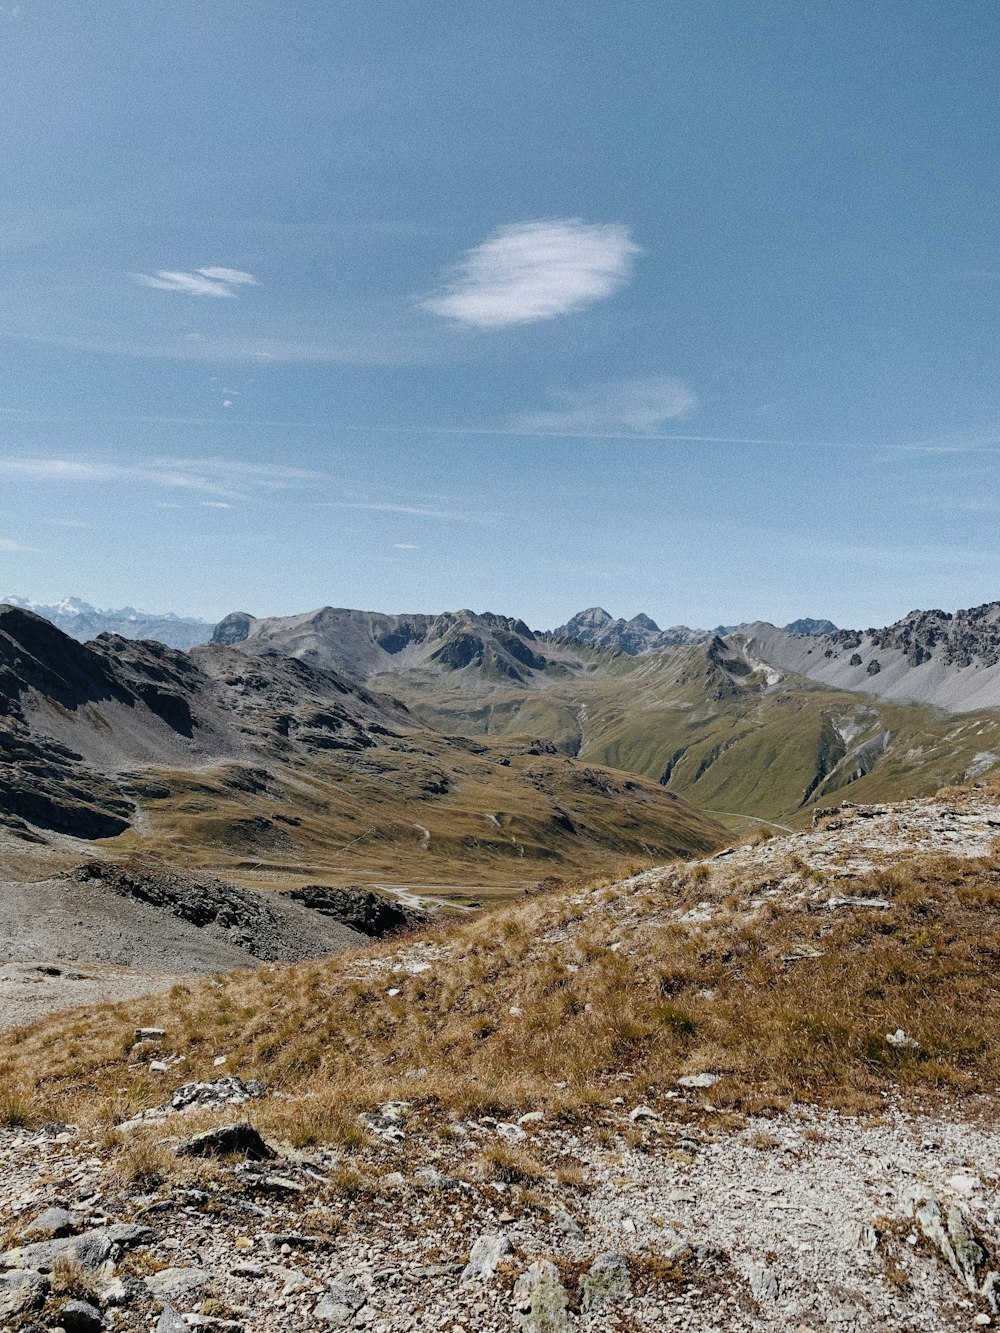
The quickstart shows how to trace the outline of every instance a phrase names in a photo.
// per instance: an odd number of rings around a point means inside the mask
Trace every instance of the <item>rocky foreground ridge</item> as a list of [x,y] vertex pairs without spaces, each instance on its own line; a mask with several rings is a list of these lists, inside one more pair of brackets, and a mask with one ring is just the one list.
[[812,831],[742,845],[688,866],[561,889],[458,927],[344,955],[330,963],[224,978],[8,1039],[0,1057],[6,1095],[0,1211],[8,1228],[0,1258],[0,1327],[251,1330],[340,1328],[545,1333],[573,1330],[956,1330],[991,1326],[1000,1316],[1000,1138],[996,1132],[997,985],[990,959],[1000,955],[1000,794],[980,787],[893,806],[841,806],[819,813]]

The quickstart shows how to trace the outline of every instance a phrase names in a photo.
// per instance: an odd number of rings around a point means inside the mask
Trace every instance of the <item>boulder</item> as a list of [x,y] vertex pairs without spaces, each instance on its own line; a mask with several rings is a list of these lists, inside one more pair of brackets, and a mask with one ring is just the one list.
[[0,1274],[0,1319],[7,1319],[41,1308],[49,1291],[49,1281],[37,1272],[20,1270]]
[[192,1107],[207,1108],[243,1104],[250,1100],[266,1096],[266,1086],[258,1080],[245,1081],[233,1076],[228,1076],[214,1080],[189,1082],[176,1089],[171,1095],[168,1106],[172,1111],[181,1111]]
[[152,1295],[162,1301],[170,1301],[180,1299],[201,1288],[210,1280],[211,1275],[206,1271],[193,1267],[169,1267],[151,1274],[145,1278],[145,1285]]
[[472,1247],[469,1260],[462,1273],[460,1280],[461,1285],[468,1285],[475,1282],[488,1280],[494,1276],[498,1267],[505,1258],[513,1254],[513,1246],[508,1235],[503,1233],[481,1235]]
[[188,1333],[188,1326],[178,1312],[168,1304],[163,1307],[163,1309],[155,1326],[155,1333]]
[[71,1300],[62,1306],[59,1312],[59,1320],[66,1333],[101,1333],[105,1326],[104,1320],[99,1310],[87,1301],[79,1300]]
[[211,1157],[238,1155],[250,1160],[271,1160],[276,1158],[277,1154],[248,1122],[243,1121],[212,1129],[196,1135],[179,1145],[176,1151],[180,1156]]
[[315,1319],[332,1327],[346,1327],[352,1322],[354,1316],[366,1303],[366,1296],[343,1275],[331,1284],[323,1295],[313,1311]]
[[623,1255],[613,1252],[605,1252],[597,1257],[582,1282],[582,1303],[585,1310],[597,1310],[628,1298],[632,1290],[628,1264]]
[[38,1239],[55,1239],[70,1236],[79,1232],[83,1226],[83,1219],[81,1215],[59,1207],[49,1207],[24,1228],[24,1235],[29,1238]]
[[945,1260],[969,1291],[977,1293],[981,1290],[977,1272],[986,1264],[986,1252],[976,1238],[966,1217],[958,1207],[952,1204],[947,1206],[932,1192],[916,1187],[907,1194],[905,1201],[920,1231]]
[[514,1299],[516,1327],[523,1333],[568,1333],[570,1326],[567,1310],[568,1296],[560,1280],[558,1270],[550,1260],[535,1261],[518,1279],[514,1288]]
[[49,1273],[57,1260],[64,1257],[89,1270],[95,1270],[109,1259],[116,1260],[123,1250],[150,1243],[157,1237],[151,1228],[136,1224],[117,1224],[93,1229],[76,1236],[36,1243],[9,1250],[0,1255],[0,1269],[31,1269]]

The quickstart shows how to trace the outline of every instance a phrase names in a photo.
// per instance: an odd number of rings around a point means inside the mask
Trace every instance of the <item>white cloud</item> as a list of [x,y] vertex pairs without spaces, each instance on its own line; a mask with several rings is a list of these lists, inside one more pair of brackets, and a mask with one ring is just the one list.
[[214,266],[198,269],[197,273],[211,279],[218,280],[231,285],[257,285],[257,280],[255,276],[248,272],[227,267]]
[[[335,483],[336,478],[322,471],[220,458],[194,459],[162,457],[139,464],[124,464],[108,461],[42,457],[26,458],[0,455],[0,476],[44,483],[89,484],[115,488],[127,483],[193,492],[217,501],[241,501],[247,499],[246,491],[279,491],[294,488],[315,490],[318,485]],[[171,502],[161,501],[157,507],[177,507]]]
[[560,409],[521,416],[512,423],[513,429],[528,433],[580,435],[626,432],[642,435],[657,433],[667,422],[686,416],[698,406],[698,399],[680,380],[673,377],[659,377],[643,380],[621,381],[558,394]]
[[23,544],[15,540],[7,538],[0,538],[0,551],[7,552],[34,553],[38,553],[38,548]]
[[203,501],[199,502],[200,507],[221,510],[227,510],[232,509],[232,505],[228,503],[219,501]]
[[245,285],[257,285],[257,279],[253,274],[239,270],[222,267],[206,267],[191,271],[158,270],[154,275],[136,273],[130,276],[141,285],[159,290],[178,292],[190,295],[234,299],[237,295],[235,288]]
[[393,548],[397,550],[405,550],[407,551],[419,549],[417,544],[401,543],[394,543]]
[[422,299],[421,308],[469,327],[487,330],[503,329],[575,312],[616,292],[631,276],[639,247],[632,241],[628,227],[620,224],[589,224],[579,219],[552,219],[506,225],[466,253],[443,292]]

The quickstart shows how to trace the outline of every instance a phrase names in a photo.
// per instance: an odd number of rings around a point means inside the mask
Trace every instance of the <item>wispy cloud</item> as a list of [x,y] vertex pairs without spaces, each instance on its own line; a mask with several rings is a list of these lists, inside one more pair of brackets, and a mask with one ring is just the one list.
[[25,553],[38,553],[39,548],[24,544],[9,538],[0,538],[0,551],[14,553],[14,552]]
[[316,502],[319,507],[399,514],[435,519],[475,523],[485,523],[494,521],[474,514],[381,502],[331,501]]
[[132,273],[132,279],[140,285],[159,290],[177,292],[189,295],[235,299],[238,287],[257,284],[257,278],[251,273],[226,267],[210,266],[191,271],[158,270],[153,274]]
[[196,471],[157,465],[122,465],[113,463],[55,458],[22,458],[0,457],[0,476],[4,476],[44,482],[112,484],[126,482],[142,482],[160,487],[191,490],[209,494],[238,498],[231,489],[212,478],[201,475]]
[[393,543],[393,549],[407,551],[419,549],[418,544],[406,543]]
[[222,501],[202,501],[198,503],[200,507],[219,510],[229,510],[233,508],[232,504]]
[[519,223],[502,227],[463,256],[452,278],[440,293],[421,299],[421,308],[472,329],[497,330],[545,320],[582,309],[611,295],[630,279],[639,250],[626,226],[619,224],[589,224],[580,219],[553,219]]
[[48,457],[17,457],[0,455],[0,476],[55,483],[77,483],[116,484],[131,482],[163,488],[191,491],[213,497],[218,501],[244,500],[246,496],[237,487],[276,491],[292,487],[306,487],[335,482],[336,478],[322,471],[220,458],[195,459],[175,458],[157,458],[141,464],[123,464],[107,460]]
[[46,520],[47,525],[50,526],[71,529],[87,529],[90,525],[86,522],[81,520],[69,519],[61,519],[51,518]]
[[629,431],[642,435],[659,432],[668,421],[685,417],[698,406],[698,399],[678,378],[658,377],[642,380],[620,381],[578,390],[560,392],[557,397],[562,406],[555,410],[524,415],[515,419],[511,428],[529,433],[582,434]]

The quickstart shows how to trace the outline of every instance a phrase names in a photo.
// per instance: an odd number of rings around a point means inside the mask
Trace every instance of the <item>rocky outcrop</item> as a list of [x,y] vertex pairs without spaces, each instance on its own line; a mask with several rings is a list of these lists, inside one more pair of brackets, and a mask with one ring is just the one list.
[[370,890],[355,886],[339,888],[321,885],[312,885],[290,890],[288,896],[311,910],[332,918],[370,938],[381,938],[426,925],[430,919],[429,915]]
[[864,630],[845,630],[808,636],[792,635],[763,623],[748,627],[744,635],[762,657],[780,667],[788,668],[834,688],[861,691],[893,699],[934,705],[952,711],[963,712],[1000,706],[1000,602],[993,602],[952,613],[941,610],[913,611],[892,625]]

